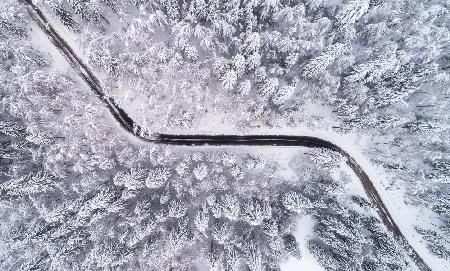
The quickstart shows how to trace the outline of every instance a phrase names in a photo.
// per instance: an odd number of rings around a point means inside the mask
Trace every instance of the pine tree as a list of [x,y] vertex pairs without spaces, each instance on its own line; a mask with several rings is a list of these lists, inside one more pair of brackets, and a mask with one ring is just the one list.
[[222,270],[223,262],[223,254],[222,247],[218,245],[215,242],[211,241],[209,249],[206,255],[206,260],[210,270]]
[[172,200],[169,205],[168,214],[169,217],[178,218],[182,218],[186,214],[188,206],[187,207],[187,202],[184,202],[186,201],[175,199],[177,200]]
[[238,271],[240,267],[240,256],[236,248],[232,245],[226,245],[224,249],[224,259],[225,271]]
[[163,186],[168,180],[171,176],[172,175],[171,171],[167,168],[163,167],[159,167],[149,171],[148,175],[146,178],[145,183],[148,188],[158,188]]
[[218,244],[223,245],[227,243],[231,238],[233,234],[233,229],[229,224],[222,220],[218,219],[212,223],[212,230],[211,228],[213,238]]
[[233,195],[229,194],[227,194],[221,197],[221,208],[224,215],[226,217],[231,220],[237,220],[240,210],[240,205],[237,197]]
[[73,19],[71,14],[67,11],[61,3],[56,1],[50,0],[48,0],[44,2],[46,3],[44,4],[48,5],[55,14],[59,19],[63,25],[74,31],[78,31],[78,26],[77,22]]
[[237,75],[235,71],[233,70],[227,70],[221,79],[222,81],[222,86],[223,86],[225,90],[232,90],[237,81]]
[[272,102],[276,105],[278,106],[282,105],[287,101],[288,101],[294,92],[296,88],[293,86],[284,86],[278,90],[272,98]]
[[242,48],[243,53],[247,56],[251,56],[253,54],[259,52],[261,44],[261,39],[259,33],[255,32],[254,32],[247,35],[243,43]]
[[440,233],[434,230],[427,230],[419,228],[416,228],[417,231],[423,235],[425,240],[428,241],[427,248],[434,254],[439,257],[443,259],[448,260],[450,259],[450,251],[449,247],[450,241],[448,237],[448,230],[446,226],[444,224],[443,228],[444,230],[445,231]]
[[202,163],[203,164],[200,164],[196,167],[194,168],[193,173],[196,179],[200,181],[201,181],[206,178],[206,177],[208,174],[208,166],[207,168],[206,164]]
[[80,0],[68,0],[68,4],[71,6],[75,13],[80,15],[82,19],[87,20],[85,21],[96,23],[107,22],[105,18],[100,14],[99,8],[97,4],[90,1]]
[[261,87],[258,90],[261,95],[265,97],[271,96],[277,92],[278,87],[279,83],[278,78],[274,77],[273,77],[265,80]]
[[248,268],[252,271],[264,271],[265,269],[264,263],[263,260],[263,256],[260,249],[256,244],[252,242],[248,246],[246,253],[246,261]]
[[[8,8],[4,8],[2,5],[0,12],[0,40],[6,40],[7,36],[26,37],[27,33],[23,25],[23,18],[21,18],[20,13],[21,12],[16,6],[12,5],[8,5]],[[6,7],[7,3],[5,3],[5,7]]]
[[236,73],[238,77],[244,75],[246,67],[246,60],[244,56],[240,54],[238,54],[233,57],[232,62],[234,70]]
[[26,136],[26,132],[25,128],[21,126],[16,122],[4,121],[0,121],[0,132],[6,135],[17,137],[24,137]]
[[346,44],[338,43],[332,46],[327,50],[318,56],[314,58],[307,63],[303,69],[302,75],[307,78],[316,78],[322,76],[326,73],[326,69],[334,62],[336,58],[348,50],[348,46]]
[[255,226],[257,225],[261,225],[264,219],[266,218],[270,218],[272,214],[271,213],[271,208],[268,204],[267,202],[254,198],[245,201],[243,205],[243,208],[241,212],[244,219],[247,222],[251,225]]
[[168,250],[164,252],[170,257],[173,257],[177,255],[180,250],[187,245],[191,240],[191,235],[190,231],[187,226],[186,221],[181,220],[180,222],[176,224],[171,227],[168,233],[168,239],[167,248]]
[[251,87],[252,85],[250,80],[244,80],[243,82],[239,83],[239,85],[237,91],[240,94],[244,96],[249,95],[251,90]]
[[14,178],[8,181],[4,182],[0,184],[0,198],[4,200],[12,198],[20,197],[53,191],[59,187],[58,180],[47,172],[41,170],[41,171],[23,176],[19,178]]
[[313,207],[312,203],[308,198],[297,192],[292,191],[285,193],[282,197],[282,202],[284,207],[290,211],[292,211],[301,214]]
[[202,234],[206,235],[206,231],[209,227],[209,215],[207,211],[207,207],[205,206],[203,206],[196,214],[194,218],[194,222],[196,227]]
[[369,0],[352,0],[348,2],[347,2],[339,12],[336,17],[337,21],[342,25],[353,24],[359,19],[368,11],[370,2]]
[[299,259],[301,258],[301,253],[298,242],[297,241],[295,237],[291,234],[287,234],[283,236],[283,240],[286,251],[288,251],[290,254],[291,255]]

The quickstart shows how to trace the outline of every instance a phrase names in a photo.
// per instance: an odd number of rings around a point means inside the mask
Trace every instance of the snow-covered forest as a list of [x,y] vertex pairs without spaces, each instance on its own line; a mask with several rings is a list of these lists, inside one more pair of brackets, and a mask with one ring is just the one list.
[[225,271],[360,270],[417,270],[416,264],[402,244],[385,225],[343,156],[327,149],[302,147],[180,146],[146,143],[125,132],[102,101],[37,23],[37,13],[28,3],[33,3],[78,57],[97,78],[106,96],[111,98],[142,128],[141,135],[166,134],[312,135],[326,138],[353,155],[368,173],[382,199],[407,240],[432,270],[450,270],[450,1],[441,0],[1,0],[0,5],[0,270],[221,270]]

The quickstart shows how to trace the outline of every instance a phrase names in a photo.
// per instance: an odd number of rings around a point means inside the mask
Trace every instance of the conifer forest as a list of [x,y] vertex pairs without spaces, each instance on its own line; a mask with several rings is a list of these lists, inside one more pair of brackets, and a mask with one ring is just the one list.
[[450,0],[0,0],[0,271],[12,271],[302,271],[450,271]]

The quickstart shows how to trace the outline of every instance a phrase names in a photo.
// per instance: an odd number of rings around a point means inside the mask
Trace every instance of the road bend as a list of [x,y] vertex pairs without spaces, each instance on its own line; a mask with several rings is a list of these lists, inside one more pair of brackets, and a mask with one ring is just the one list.
[[112,98],[105,95],[99,80],[82,60],[78,57],[73,49],[69,45],[57,32],[39,8],[30,0],[20,0],[27,5],[32,18],[49,39],[96,95],[100,99],[101,99],[114,118],[125,131],[145,142],[157,144],[188,146],[283,146],[317,148],[327,149],[339,153],[345,157],[347,165],[351,168],[360,181],[373,207],[386,227],[397,240],[420,270],[429,271],[431,269],[413,247],[409,243],[394,220],[368,175],[349,153],[337,145],[329,141],[317,137],[307,136],[279,135],[192,135],[162,134],[144,135],[143,130]]

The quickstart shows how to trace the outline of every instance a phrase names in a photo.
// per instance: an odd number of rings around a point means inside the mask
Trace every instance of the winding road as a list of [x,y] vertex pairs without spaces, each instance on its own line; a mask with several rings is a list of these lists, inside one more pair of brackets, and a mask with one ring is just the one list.
[[346,158],[346,163],[353,171],[359,179],[367,195],[386,228],[388,229],[402,246],[420,270],[431,270],[431,268],[425,263],[423,259],[409,243],[393,219],[390,213],[372,182],[367,174],[349,153],[337,145],[329,141],[317,137],[305,136],[275,135],[186,135],[156,134],[148,136],[143,136],[141,127],[134,122],[123,109],[118,106],[112,98],[105,96],[99,80],[74,52],[74,51],[60,35],[55,30],[39,8],[33,4],[32,0],[21,0],[28,6],[31,16],[42,30],[80,76],[89,86],[94,93],[102,100],[117,122],[122,126],[124,130],[143,141],[156,144],[195,146],[284,146],[318,148],[323,148],[340,153]]

